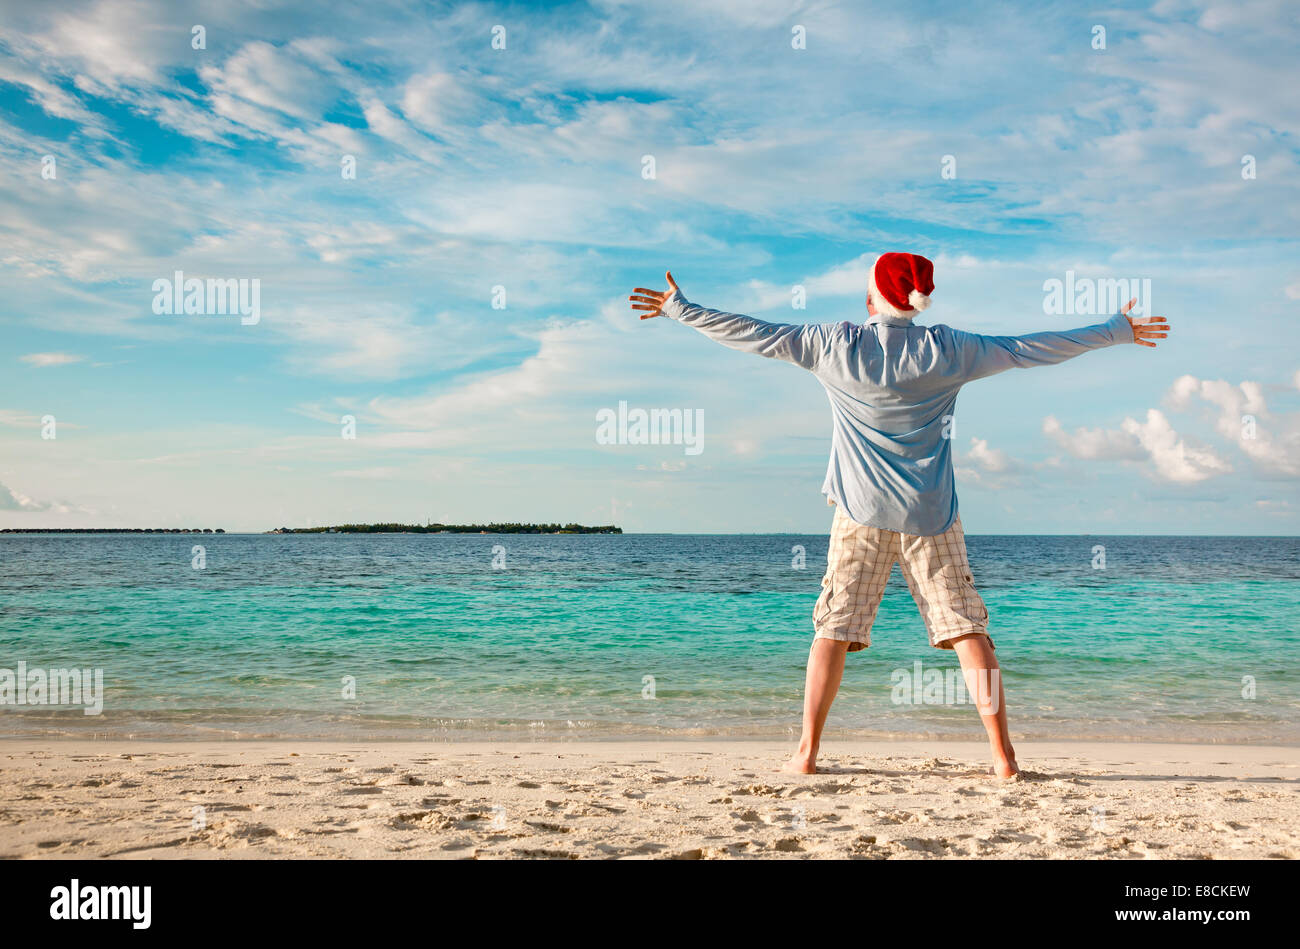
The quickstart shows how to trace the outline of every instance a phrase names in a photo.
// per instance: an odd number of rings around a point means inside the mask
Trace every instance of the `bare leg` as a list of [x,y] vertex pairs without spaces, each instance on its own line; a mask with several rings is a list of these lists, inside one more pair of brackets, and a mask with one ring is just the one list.
[[807,664],[802,734],[798,750],[792,758],[781,770],[790,772],[810,774],[816,773],[816,759],[825,722],[841,681],[849,642],[818,638],[814,640]]
[[1004,695],[998,662],[990,640],[985,634],[971,634],[951,641],[961,664],[968,692],[975,700],[992,748],[994,772],[998,777],[1011,778],[1019,772],[1014,750],[1009,737]]

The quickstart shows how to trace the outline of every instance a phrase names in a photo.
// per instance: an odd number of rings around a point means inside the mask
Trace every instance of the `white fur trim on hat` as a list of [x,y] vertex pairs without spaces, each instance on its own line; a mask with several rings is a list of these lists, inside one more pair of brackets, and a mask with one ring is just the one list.
[[931,299],[927,294],[923,294],[918,290],[914,289],[909,292],[908,302],[916,312],[922,311],[929,307],[931,303]]
[[[880,315],[899,317],[910,317],[914,315],[914,311],[904,311],[900,310],[883,297],[878,288],[875,276],[875,269],[880,257],[873,264],[870,272],[868,292],[876,310]],[[919,295],[916,291],[912,291],[912,295]],[[930,303],[926,297],[926,306]],[[916,304],[909,297],[909,302]],[[923,307],[916,307],[917,311]]]

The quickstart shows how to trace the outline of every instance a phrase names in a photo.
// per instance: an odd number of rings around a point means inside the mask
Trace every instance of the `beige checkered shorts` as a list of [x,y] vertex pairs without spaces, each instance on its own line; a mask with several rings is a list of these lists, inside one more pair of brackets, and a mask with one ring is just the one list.
[[946,532],[933,536],[910,535],[859,524],[844,515],[837,505],[831,531],[827,570],[813,615],[815,637],[850,642],[849,651],[858,651],[870,645],[870,631],[895,561],[900,561],[904,578],[927,626],[931,645],[940,648],[952,648],[951,639],[970,634],[987,634],[988,612],[973,583],[959,515]]

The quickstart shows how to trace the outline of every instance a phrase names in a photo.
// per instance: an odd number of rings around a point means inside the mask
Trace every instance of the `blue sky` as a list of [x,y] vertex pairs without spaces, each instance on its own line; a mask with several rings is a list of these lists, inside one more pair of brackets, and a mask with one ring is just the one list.
[[[861,321],[867,266],[884,249],[920,252],[936,260],[934,305],[921,320],[990,333],[1034,332],[1104,319],[1044,313],[1045,280],[1150,279],[1154,309],[1178,327],[1160,350],[1125,347],[974,383],[958,399],[957,478],[964,524],[971,533],[1296,533],[1300,463],[1300,364],[1295,345],[1300,290],[1296,7],[1286,2],[1009,5],[996,16],[967,4],[699,3],[452,4],[124,3],[5,4],[0,39],[0,322],[0,526],[220,526],[232,531],[359,520],[573,520],[641,531],[826,531],[830,515],[819,492],[830,438],[826,397],[815,379],[792,367],[728,351],[680,325],[631,316],[625,296],[671,269],[692,301],[783,322]],[[261,320],[244,326],[237,316],[154,314],[152,284],[179,269],[189,277],[260,280]],[[596,412],[619,405],[702,410],[705,449],[598,444]],[[792,286],[806,288],[806,310],[791,308]],[[356,439],[341,438],[342,416],[356,418]],[[43,417],[55,417],[57,438],[41,438]]]

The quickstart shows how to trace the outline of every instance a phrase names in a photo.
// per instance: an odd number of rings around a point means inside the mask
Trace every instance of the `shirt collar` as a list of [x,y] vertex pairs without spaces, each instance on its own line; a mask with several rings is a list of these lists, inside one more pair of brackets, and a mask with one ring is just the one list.
[[881,314],[869,315],[864,325],[881,324],[892,326],[908,326],[913,325],[913,321],[912,317],[906,316],[897,316]]

